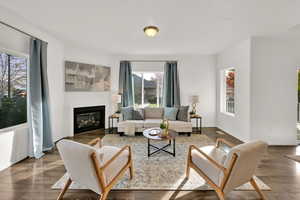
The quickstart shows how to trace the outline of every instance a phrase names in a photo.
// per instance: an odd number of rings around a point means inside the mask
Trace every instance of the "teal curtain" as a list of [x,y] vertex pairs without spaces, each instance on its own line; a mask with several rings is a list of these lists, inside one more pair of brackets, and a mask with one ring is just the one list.
[[120,62],[119,81],[119,92],[122,96],[122,106],[125,107],[132,106],[134,103],[133,89],[132,76],[132,72],[131,63],[128,61],[122,61]]
[[29,79],[29,104],[28,121],[30,125],[29,130],[29,153],[31,157],[39,158],[43,156],[43,152],[49,150],[53,148],[53,144],[51,128],[50,112],[49,103],[49,90],[47,74],[47,43],[43,41],[36,39],[31,39],[30,44],[30,56]]
[[177,67],[177,62],[166,62],[164,72],[164,78],[163,97],[163,104],[165,107],[169,107],[180,106],[180,91],[178,74]]

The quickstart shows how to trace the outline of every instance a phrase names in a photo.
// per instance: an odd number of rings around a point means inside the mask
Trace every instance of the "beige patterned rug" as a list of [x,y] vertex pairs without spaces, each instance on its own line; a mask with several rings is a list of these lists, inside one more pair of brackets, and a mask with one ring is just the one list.
[[[115,185],[114,190],[213,190],[205,182],[195,171],[191,170],[189,181],[185,179],[185,174],[186,158],[189,145],[193,144],[200,147],[214,143],[206,135],[194,134],[190,137],[184,136],[178,136],[176,139],[176,158],[164,152],[157,153],[148,158],[147,155],[147,139],[142,136],[128,137],[127,136],[121,137],[119,135],[112,134],[104,136],[103,141],[104,145],[109,145],[121,147],[125,145],[131,145],[133,150],[134,170],[135,172],[133,180],[129,180],[128,172],[125,177],[119,181],[119,183]],[[68,177],[66,174],[58,180],[52,187],[52,189],[62,189]],[[263,190],[271,190],[271,188],[264,183],[259,178],[255,177],[259,186]],[[237,190],[254,190],[250,184],[246,184],[236,189]],[[69,189],[87,189],[73,182]],[[154,145],[163,145],[162,141]]]

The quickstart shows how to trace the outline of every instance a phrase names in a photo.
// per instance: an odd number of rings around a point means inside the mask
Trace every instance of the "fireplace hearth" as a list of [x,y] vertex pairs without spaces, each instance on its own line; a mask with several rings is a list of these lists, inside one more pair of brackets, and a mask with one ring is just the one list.
[[95,130],[105,128],[105,106],[92,106],[90,107],[84,107],[74,108],[73,112],[74,114],[74,134],[82,133],[83,132]]

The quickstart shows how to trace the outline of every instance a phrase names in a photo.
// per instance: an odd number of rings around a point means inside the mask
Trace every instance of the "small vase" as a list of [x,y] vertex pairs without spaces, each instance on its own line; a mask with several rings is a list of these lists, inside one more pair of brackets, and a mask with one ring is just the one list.
[[163,135],[165,139],[168,135],[168,129],[167,128],[163,130]]
[[165,127],[163,130],[162,128],[161,137],[164,138],[168,137],[169,131],[168,133],[169,127],[169,121],[167,120],[163,120],[163,125],[164,123]]

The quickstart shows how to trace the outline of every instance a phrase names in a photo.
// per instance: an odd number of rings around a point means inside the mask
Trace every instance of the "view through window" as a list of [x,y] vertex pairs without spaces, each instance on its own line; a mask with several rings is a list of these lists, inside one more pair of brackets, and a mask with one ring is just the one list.
[[162,103],[162,99],[163,77],[163,72],[133,72],[134,97],[135,101],[135,106],[138,107],[157,107],[161,105]]
[[235,69],[231,69],[233,68],[225,70],[225,93],[226,95],[225,100],[225,104],[226,112],[234,114],[235,112],[235,100],[234,96],[235,90]]
[[0,129],[24,123],[27,121],[27,105],[26,100],[27,92],[26,88],[27,84],[27,58],[23,56],[19,56],[8,54],[9,53],[0,52]]

